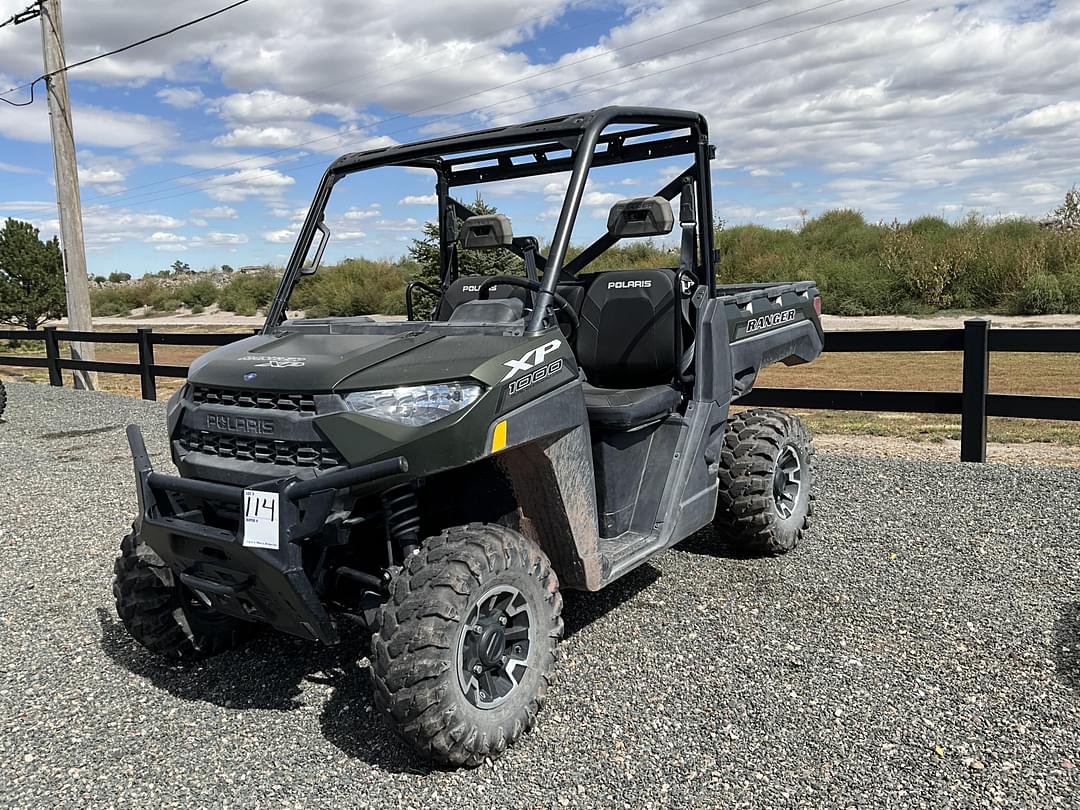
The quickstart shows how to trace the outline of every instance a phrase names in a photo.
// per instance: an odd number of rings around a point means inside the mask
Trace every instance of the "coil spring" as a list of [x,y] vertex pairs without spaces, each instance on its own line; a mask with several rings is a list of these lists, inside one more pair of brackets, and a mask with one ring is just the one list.
[[420,519],[418,501],[414,487],[410,484],[403,484],[385,491],[383,497],[388,533],[403,551],[416,545],[419,537]]

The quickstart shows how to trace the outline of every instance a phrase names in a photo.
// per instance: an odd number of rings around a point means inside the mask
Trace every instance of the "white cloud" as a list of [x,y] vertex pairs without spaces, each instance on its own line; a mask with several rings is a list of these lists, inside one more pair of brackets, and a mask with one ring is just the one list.
[[318,114],[328,114],[345,121],[357,118],[355,111],[347,105],[332,103],[316,103],[300,96],[290,95],[267,89],[261,89],[250,93],[237,93],[215,100],[211,106],[227,120],[233,122],[256,123],[305,119]]
[[582,200],[582,204],[589,207],[600,206],[609,207],[624,198],[620,195],[615,193],[609,192],[591,191],[584,194]]
[[[366,208],[362,209],[352,207],[343,214],[343,219],[351,221],[359,221],[382,216],[381,204],[375,203]],[[307,213],[307,207],[296,212],[299,219],[303,219]]]
[[0,161],[0,171],[17,174],[40,174],[40,172],[36,169],[24,166],[4,162]]
[[289,243],[295,241],[297,234],[296,230],[286,228],[272,231],[264,232],[262,235],[265,240],[272,243]]
[[151,243],[168,243],[173,244],[187,241],[187,237],[177,234],[169,232],[163,232],[159,231],[151,234],[144,241]]
[[1067,128],[1075,129],[1080,122],[1080,100],[1060,101],[1055,104],[1044,106],[1013,119],[1003,128],[1008,131],[1016,133],[1037,134],[1049,133]]
[[387,231],[412,231],[418,228],[419,224],[418,220],[412,217],[409,217],[402,220],[390,219],[383,219],[375,221],[374,225],[378,230]]
[[246,234],[215,232],[209,232],[203,239],[206,243],[214,245],[235,245],[246,244],[249,240]]
[[437,204],[437,195],[433,193],[426,195],[408,195],[399,200],[399,205],[433,205]]
[[204,98],[202,91],[198,88],[167,87],[160,90],[155,95],[166,104],[179,109],[189,109],[199,104]]
[[234,127],[231,131],[213,139],[215,145],[230,148],[263,148],[278,149],[303,146],[325,153],[338,154],[345,151],[358,151],[395,145],[398,141],[386,136],[376,136],[355,125],[333,128],[317,123],[301,121],[287,121],[267,125],[245,124]]
[[189,211],[196,216],[212,219],[236,219],[238,216],[238,211],[234,208],[227,206],[217,206],[208,208],[194,208]]
[[[73,108],[73,124],[78,144],[119,148],[125,147],[148,146],[170,142],[173,136],[171,126],[162,120],[145,115],[76,104]],[[17,115],[8,113],[0,117],[0,135],[13,140],[50,143],[48,116],[31,114]]]
[[281,155],[257,155],[221,149],[206,149],[208,150],[185,153],[171,158],[172,162],[199,169],[219,169],[225,167],[258,168],[265,168],[285,161]]
[[206,195],[218,202],[239,202],[251,196],[278,196],[287,188],[295,183],[295,179],[276,170],[268,169],[242,169],[231,173],[207,178],[185,178],[184,183],[197,184]]

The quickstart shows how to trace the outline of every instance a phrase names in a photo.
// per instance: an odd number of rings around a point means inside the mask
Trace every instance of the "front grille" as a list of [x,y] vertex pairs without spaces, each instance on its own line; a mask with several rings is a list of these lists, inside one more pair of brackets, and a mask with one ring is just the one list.
[[330,445],[323,443],[309,443],[281,440],[270,440],[251,437],[236,436],[206,431],[197,431],[182,427],[178,437],[179,446],[186,451],[199,452],[222,457],[268,464],[325,469],[343,465],[342,459]]
[[316,413],[316,406],[314,395],[309,393],[292,393],[270,392],[240,389],[229,389],[192,385],[192,400],[196,403],[262,409],[271,409],[291,412]]

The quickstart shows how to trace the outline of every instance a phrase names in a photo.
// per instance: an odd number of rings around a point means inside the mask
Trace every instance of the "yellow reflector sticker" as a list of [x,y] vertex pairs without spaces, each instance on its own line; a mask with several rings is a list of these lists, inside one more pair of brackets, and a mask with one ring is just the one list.
[[505,448],[507,444],[507,421],[503,420],[496,425],[493,432],[491,451],[493,453],[498,452]]

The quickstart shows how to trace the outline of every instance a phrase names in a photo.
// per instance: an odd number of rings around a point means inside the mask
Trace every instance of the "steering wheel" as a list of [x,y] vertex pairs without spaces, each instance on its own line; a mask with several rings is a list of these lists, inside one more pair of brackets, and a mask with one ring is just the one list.
[[[541,285],[537,282],[530,279],[513,276],[496,276],[486,280],[479,285],[478,300],[488,300],[491,288],[499,284],[505,284],[520,287],[536,293],[541,292]],[[557,292],[551,292],[552,297],[559,310],[565,315],[570,327],[570,333],[566,336],[569,340],[576,332],[579,325],[579,319],[577,313],[565,298]]]

